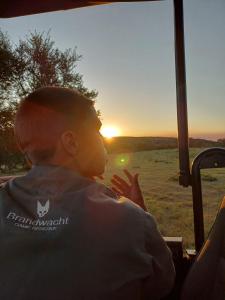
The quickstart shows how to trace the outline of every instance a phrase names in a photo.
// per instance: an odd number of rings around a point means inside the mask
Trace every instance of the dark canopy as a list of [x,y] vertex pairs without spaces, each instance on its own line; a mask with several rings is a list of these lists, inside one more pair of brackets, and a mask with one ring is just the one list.
[[[118,2],[122,2],[120,1],[99,1],[77,0],[3,0],[0,4],[0,18],[7,18],[21,16],[41,13],[53,11],[65,10],[82,7],[94,5],[104,4]],[[141,0],[131,1],[122,1],[123,2],[138,2]],[[157,0],[148,0],[151,1],[159,1]],[[143,0],[141,1],[147,1]]]

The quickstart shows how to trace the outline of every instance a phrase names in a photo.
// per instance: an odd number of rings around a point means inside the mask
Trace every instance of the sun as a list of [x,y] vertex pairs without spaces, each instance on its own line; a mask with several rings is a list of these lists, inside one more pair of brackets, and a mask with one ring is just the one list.
[[108,139],[110,139],[114,137],[119,135],[119,131],[118,128],[117,128],[114,126],[106,126],[108,127],[103,127],[101,130],[101,132],[102,136]]

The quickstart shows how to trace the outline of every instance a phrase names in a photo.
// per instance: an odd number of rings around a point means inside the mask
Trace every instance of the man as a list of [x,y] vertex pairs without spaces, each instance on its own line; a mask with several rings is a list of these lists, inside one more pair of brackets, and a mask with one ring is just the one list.
[[153,216],[146,212],[137,177],[126,171],[130,184],[118,176],[113,178],[114,190],[121,195],[125,194],[132,199],[117,198],[116,194],[103,185],[96,182],[93,177],[103,175],[106,162],[106,154],[100,132],[101,123],[93,106],[93,102],[74,90],[56,87],[46,87],[37,90],[21,101],[15,120],[15,133],[20,149],[32,165],[32,169],[24,176],[12,179],[0,191],[1,236],[0,255],[0,300],[23,299],[105,300],[112,299],[159,299],[168,293],[173,285],[175,274],[171,254],[157,229]]

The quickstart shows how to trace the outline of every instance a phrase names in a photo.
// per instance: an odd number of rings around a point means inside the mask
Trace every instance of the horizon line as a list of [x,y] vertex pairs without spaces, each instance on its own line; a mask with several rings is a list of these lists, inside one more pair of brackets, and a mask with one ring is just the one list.
[[[124,138],[174,138],[178,139],[178,136],[166,135],[133,135],[117,135],[119,136],[114,136],[111,138],[110,139],[121,137]],[[212,138],[214,137],[206,136],[189,136],[189,139],[198,139],[210,141],[215,141],[215,142],[219,140],[220,139],[225,139],[225,133],[223,136],[219,136]],[[103,138],[107,139],[109,138],[105,137]]]

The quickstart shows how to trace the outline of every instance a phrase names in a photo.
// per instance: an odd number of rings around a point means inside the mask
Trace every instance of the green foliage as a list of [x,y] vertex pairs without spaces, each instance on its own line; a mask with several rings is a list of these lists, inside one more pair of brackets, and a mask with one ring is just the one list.
[[1,78],[5,88],[12,98],[6,100],[10,101],[20,99],[36,89],[45,86],[61,86],[71,88],[75,88],[92,99],[97,98],[97,92],[94,90],[88,90],[83,83],[83,76],[76,71],[78,63],[83,56],[77,54],[76,48],[62,51],[56,47],[54,42],[51,38],[49,33],[37,33],[39,32],[30,33],[24,40],[20,40],[18,44],[13,47],[12,46],[7,35],[1,32],[0,33],[0,53],[3,60],[1,67],[2,78]]
[[3,172],[11,172],[15,169],[17,169],[17,166],[20,165],[24,166],[25,165],[25,161],[24,159],[19,152],[14,138],[13,123],[14,114],[14,110],[9,107],[6,107],[1,109],[0,116],[0,170]]
[[18,74],[18,70],[20,69],[19,62],[18,62],[14,52],[13,51],[12,46],[8,37],[7,34],[4,33],[0,31],[0,109],[2,109],[2,107],[9,106],[9,100],[12,108],[13,101],[11,101],[13,92],[11,86],[12,86],[12,82],[14,82],[15,78]]

